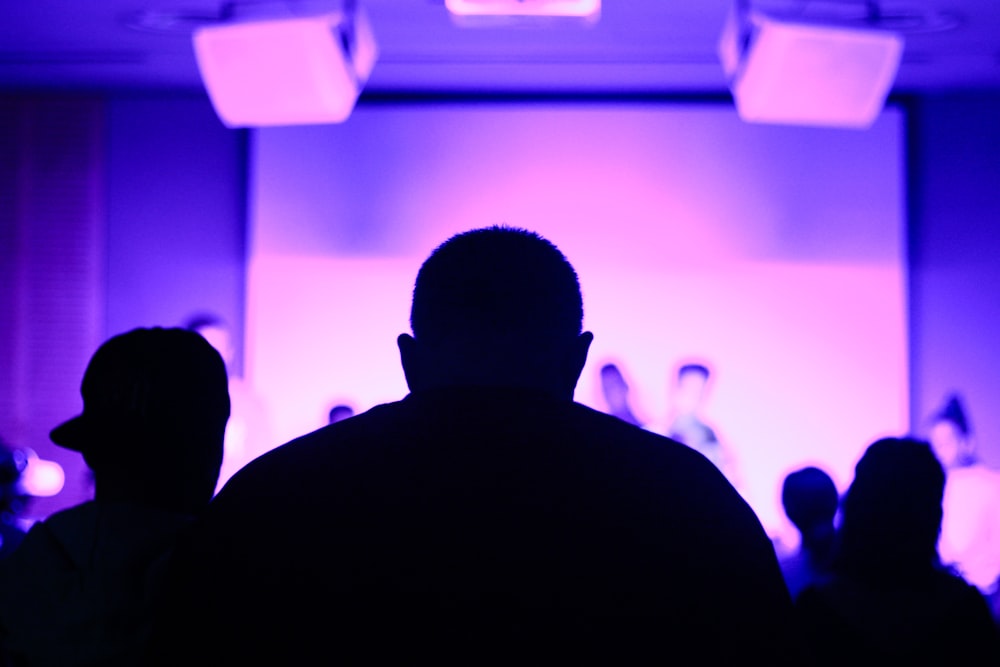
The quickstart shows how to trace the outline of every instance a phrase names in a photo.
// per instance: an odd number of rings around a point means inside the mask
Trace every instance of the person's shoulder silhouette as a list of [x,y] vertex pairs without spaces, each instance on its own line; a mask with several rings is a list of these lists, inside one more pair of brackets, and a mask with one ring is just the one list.
[[[436,248],[419,268],[412,294],[409,331],[396,339],[409,394],[286,443],[244,467],[215,499],[204,520],[176,552],[161,623],[154,636],[149,663],[163,666],[192,658],[244,664],[309,663],[335,655],[346,663],[432,662],[439,665],[588,660],[659,662],[697,652],[708,662],[761,660],[795,664],[792,609],[771,544],[752,511],[713,465],[685,446],[574,402],[573,397],[593,335],[583,329],[583,302],[577,273],[562,252],[547,239],[524,229],[496,226],[457,234]],[[269,540],[260,540],[260,525],[267,525]]]
[[193,332],[155,327],[132,330],[106,340],[91,358],[82,381],[83,412],[50,431],[54,443],[81,453],[94,478],[95,499],[54,513],[31,527],[17,551],[0,565],[0,641],[11,664],[108,665],[137,664],[148,632],[155,597],[159,595],[166,558],[182,531],[206,508],[212,496],[222,459],[223,435],[229,412],[226,372],[220,355],[202,338]]

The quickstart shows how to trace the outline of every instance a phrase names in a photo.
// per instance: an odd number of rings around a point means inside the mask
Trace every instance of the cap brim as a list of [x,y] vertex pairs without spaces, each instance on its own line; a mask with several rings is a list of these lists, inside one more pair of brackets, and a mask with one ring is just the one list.
[[64,448],[76,451],[81,451],[89,439],[89,430],[87,422],[82,414],[69,420],[57,426],[50,431],[50,438],[52,442]]

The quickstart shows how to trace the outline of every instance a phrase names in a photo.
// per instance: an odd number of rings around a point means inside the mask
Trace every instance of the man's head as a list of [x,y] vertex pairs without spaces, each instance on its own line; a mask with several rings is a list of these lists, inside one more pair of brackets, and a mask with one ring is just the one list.
[[197,512],[211,499],[220,470],[225,429],[231,411],[225,365],[219,353],[199,334],[182,328],[138,328],[107,340],[91,358],[82,381],[83,413],[52,429],[51,438],[56,444],[82,453],[85,461],[94,472],[97,495],[124,500],[133,500],[179,511]]
[[355,412],[353,406],[345,403],[340,403],[332,406],[328,411],[328,423],[332,424],[354,416]]
[[844,499],[841,520],[841,558],[844,566],[859,573],[877,574],[881,576],[901,576],[922,568],[924,572],[933,562],[942,518],[942,502],[946,473],[927,442],[909,438],[887,438],[877,440],[868,447],[856,466],[854,479]]
[[398,339],[404,371],[411,390],[460,385],[533,387],[571,399],[593,335],[582,331],[583,311],[581,290],[575,270],[554,245],[533,232],[511,227],[495,226],[457,234],[438,247],[423,264],[416,279],[411,312],[412,337],[404,333]]
[[831,477],[821,469],[811,466],[790,472],[783,480],[781,500],[787,516],[800,532],[805,533],[819,526],[833,526],[839,503],[839,494]]

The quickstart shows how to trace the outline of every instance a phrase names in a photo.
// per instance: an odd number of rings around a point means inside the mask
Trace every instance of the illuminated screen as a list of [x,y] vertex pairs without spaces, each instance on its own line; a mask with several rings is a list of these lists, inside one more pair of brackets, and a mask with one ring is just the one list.
[[418,267],[434,247],[456,232],[500,223],[532,229],[558,245],[581,275],[586,327],[596,336],[575,396],[579,402],[604,411],[598,368],[614,360],[624,372],[634,412],[652,431],[666,428],[676,365],[692,357],[707,362],[713,372],[703,413],[739,464],[739,488],[773,536],[794,540],[780,505],[780,481],[791,468],[819,464],[844,491],[861,451],[877,437],[906,431],[908,394],[903,248],[903,113],[889,107],[871,129],[861,131],[745,124],[728,105],[649,102],[443,102],[360,106],[345,124],[259,129],[252,133],[246,378],[268,404],[276,445],[325,424],[329,406],[345,401],[360,411],[407,394],[394,339],[408,328],[409,300]]

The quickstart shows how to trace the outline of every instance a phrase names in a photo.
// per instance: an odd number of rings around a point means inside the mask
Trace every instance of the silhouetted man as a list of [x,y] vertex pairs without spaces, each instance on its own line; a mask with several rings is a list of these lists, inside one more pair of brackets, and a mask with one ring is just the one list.
[[198,334],[178,328],[137,328],[106,340],[91,358],[82,381],[83,412],[50,431],[55,444],[81,453],[94,478],[95,499],[64,509],[33,525],[16,551],[0,566],[0,665],[132,666],[141,658],[157,594],[161,591],[166,560],[177,539],[211,500],[223,458],[223,439],[230,408],[225,365],[217,351]]
[[572,664],[581,660],[621,664],[674,662],[790,664],[799,658],[790,629],[792,607],[771,543],[752,512],[712,463],[690,448],[572,401],[593,335],[582,330],[582,299],[576,272],[555,246],[531,232],[501,226],[458,234],[435,250],[420,269],[413,294],[410,334],[397,337],[409,394],[399,402],[382,405],[297,439],[248,464],[215,499],[205,520],[175,558],[169,599],[154,645],[152,663],[299,664]]

